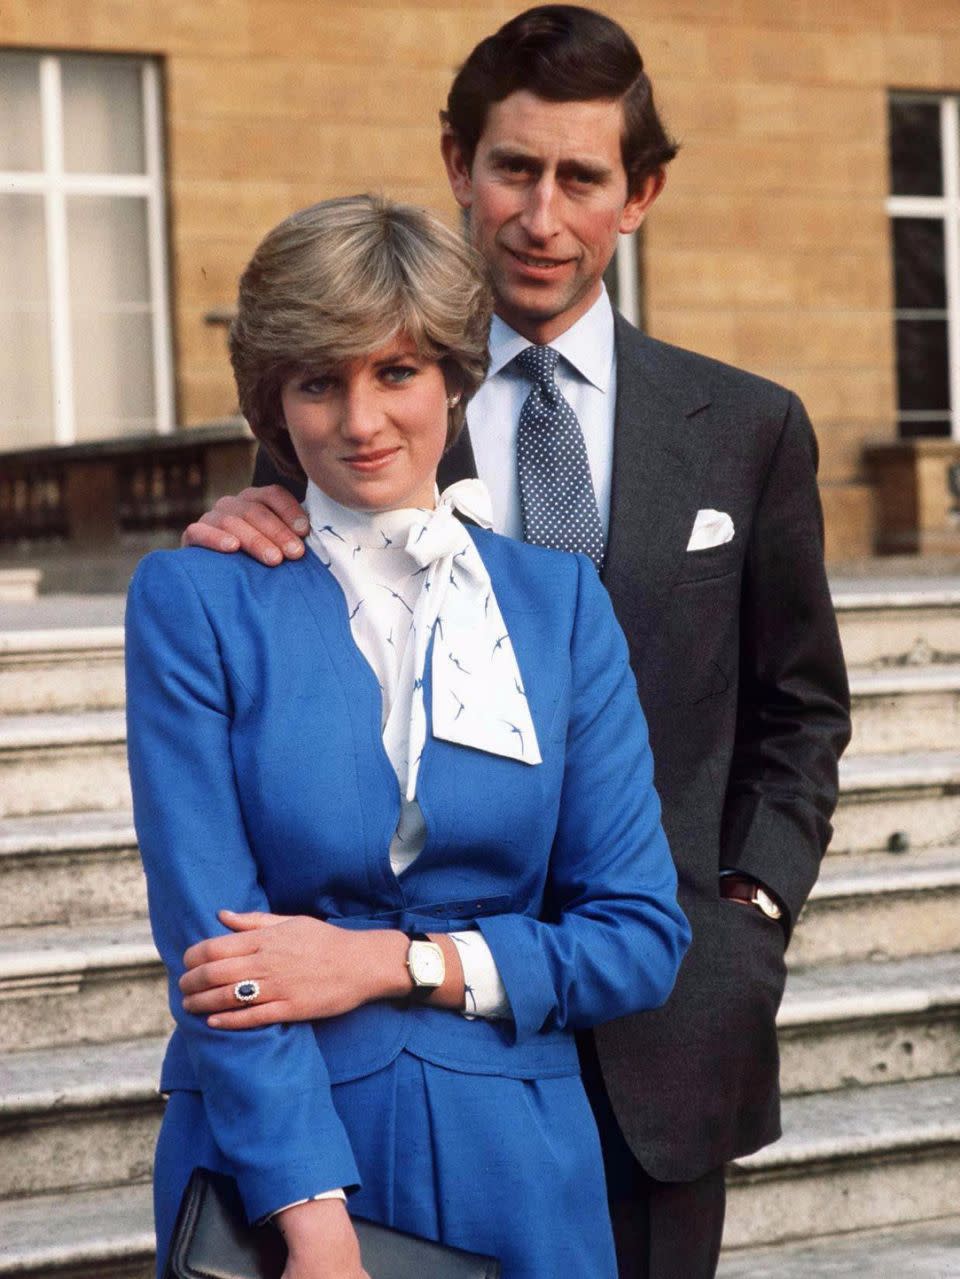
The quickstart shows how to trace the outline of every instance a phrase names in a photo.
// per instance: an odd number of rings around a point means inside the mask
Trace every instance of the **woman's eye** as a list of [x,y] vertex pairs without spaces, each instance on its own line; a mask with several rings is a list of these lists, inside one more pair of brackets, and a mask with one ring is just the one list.
[[322,394],[329,389],[332,384],[332,378],[326,375],[317,375],[303,380],[300,384],[300,388],[301,392],[309,395],[318,395]]
[[405,382],[411,379],[418,372],[417,368],[411,365],[397,365],[385,367],[382,371],[382,375],[388,382],[396,384]]

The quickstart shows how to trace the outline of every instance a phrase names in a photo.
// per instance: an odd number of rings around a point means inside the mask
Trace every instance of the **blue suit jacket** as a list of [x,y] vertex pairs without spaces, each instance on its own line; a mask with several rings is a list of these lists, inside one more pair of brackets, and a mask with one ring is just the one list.
[[[331,1100],[330,1084],[386,1066],[402,1049],[455,1070],[529,1078],[578,1072],[572,1031],[664,1002],[690,935],[676,901],[676,877],[661,826],[646,730],[622,633],[590,561],[470,530],[489,570],[516,653],[544,761],[535,767],[428,737],[417,784],[428,840],[417,860],[398,879],[387,853],[399,812],[399,786],[381,743],[380,687],[351,636],[344,597],[334,578],[314,555],[270,570],[249,559],[194,551],[158,552],[143,560],[130,587],[127,622],[128,739],[135,814],[156,941],[170,975],[170,1003],[177,1024],[163,1069],[162,1089],[199,1089],[217,1144],[231,1162],[251,1219],[326,1188],[359,1181],[351,1150]],[[182,1009],[178,983],[187,946],[224,930],[215,912],[225,908],[314,915],[339,925],[444,931],[477,925],[490,946],[510,999],[513,1021],[468,1020],[447,1011],[377,1002],[335,1019],[237,1032],[216,1031]]]

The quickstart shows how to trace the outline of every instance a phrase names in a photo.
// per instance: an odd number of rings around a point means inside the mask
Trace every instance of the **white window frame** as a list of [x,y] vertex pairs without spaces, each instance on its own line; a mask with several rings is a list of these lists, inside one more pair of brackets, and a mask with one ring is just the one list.
[[0,188],[7,194],[40,195],[44,202],[55,444],[74,444],[76,437],[66,204],[69,195],[130,196],[146,198],[150,292],[157,433],[168,434],[174,430],[174,390],[166,241],[160,71],[156,61],[148,58],[124,58],[140,67],[141,76],[146,172],[142,174],[98,174],[66,173],[64,167],[63,105],[61,65],[63,55],[44,54],[39,57],[39,69],[43,167],[41,171],[0,171]]
[[[960,440],[960,95],[945,95],[939,99],[940,111],[941,164],[943,194],[939,196],[889,196],[885,204],[891,218],[903,217],[936,219],[944,225],[944,239],[948,364],[950,403],[949,411],[898,411],[898,420],[908,421],[941,420],[950,417],[952,439]],[[928,94],[911,95],[898,93],[895,97],[900,100],[913,96],[919,101],[930,103],[934,99]],[[911,318],[933,318],[924,312],[912,311],[903,313]]]
[[636,327],[640,327],[639,270],[638,256],[639,244],[636,232],[620,235],[616,246],[615,264],[618,298],[618,309],[625,318]]

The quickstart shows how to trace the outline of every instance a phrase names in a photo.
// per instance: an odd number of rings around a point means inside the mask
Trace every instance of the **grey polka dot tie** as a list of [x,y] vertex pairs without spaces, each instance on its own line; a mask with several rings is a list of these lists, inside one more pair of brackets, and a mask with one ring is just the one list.
[[554,375],[560,353],[550,347],[530,345],[515,358],[514,365],[534,384],[520,411],[517,441],[517,460],[524,539],[534,544],[587,554],[599,570],[603,564],[604,546],[603,531],[591,477],[585,443],[578,418],[556,384]]

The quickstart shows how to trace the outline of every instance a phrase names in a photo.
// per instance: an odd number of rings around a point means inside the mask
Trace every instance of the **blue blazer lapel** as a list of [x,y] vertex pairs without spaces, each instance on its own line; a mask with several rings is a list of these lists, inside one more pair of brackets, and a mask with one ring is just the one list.
[[709,388],[695,380],[679,384],[659,345],[641,334],[616,313],[617,392],[610,525],[603,578],[636,661],[636,651],[683,566],[687,543],[694,523],[708,451],[704,411],[710,402]]

